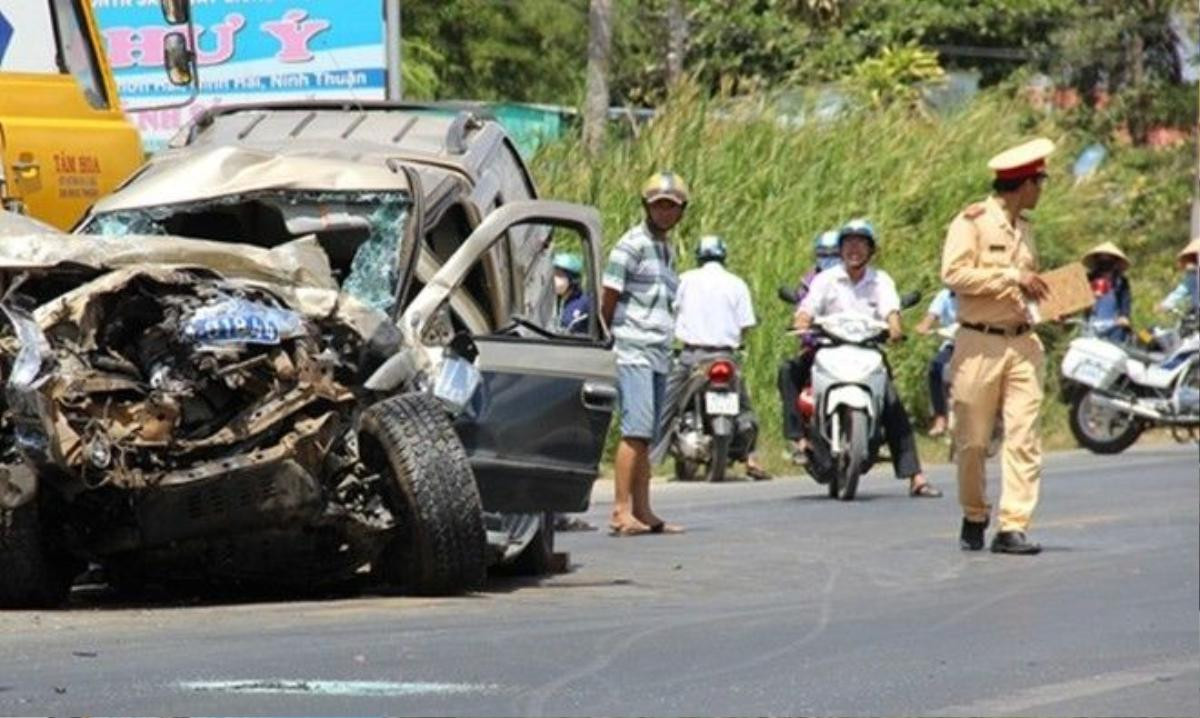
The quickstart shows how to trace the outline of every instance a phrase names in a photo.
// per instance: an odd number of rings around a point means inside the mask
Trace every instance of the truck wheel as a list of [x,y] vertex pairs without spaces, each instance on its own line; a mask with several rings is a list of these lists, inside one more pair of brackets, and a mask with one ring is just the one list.
[[1069,410],[1069,427],[1076,440],[1080,445],[1097,454],[1118,454],[1136,442],[1143,430],[1143,424],[1134,417],[1122,414],[1096,405],[1092,400],[1094,389],[1080,389],[1075,392],[1071,399]]
[[486,540],[480,495],[465,452],[442,407],[432,398],[422,394],[408,394],[387,399],[370,407],[362,416],[359,433],[359,449],[364,464],[385,476],[385,498],[396,517],[397,529],[376,564],[383,579],[399,583],[412,592],[424,595],[452,595],[481,587],[486,573]]
[[74,574],[73,561],[56,553],[49,543],[41,527],[38,502],[33,501],[8,511],[0,511],[0,608],[9,609],[54,608],[62,604],[68,596]]

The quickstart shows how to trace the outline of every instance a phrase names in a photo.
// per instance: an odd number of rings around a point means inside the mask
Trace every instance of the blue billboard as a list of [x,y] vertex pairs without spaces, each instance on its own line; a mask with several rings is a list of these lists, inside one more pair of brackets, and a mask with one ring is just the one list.
[[211,106],[255,102],[318,99],[374,100],[385,97],[385,59],[383,5],[382,0],[192,0],[195,36],[193,43],[199,65],[200,91],[197,101],[186,107],[167,110],[140,109],[183,99],[187,91],[170,85],[163,70],[163,37],[172,30],[164,23],[157,0],[92,0],[123,105],[139,128],[149,150],[159,147],[193,117]]

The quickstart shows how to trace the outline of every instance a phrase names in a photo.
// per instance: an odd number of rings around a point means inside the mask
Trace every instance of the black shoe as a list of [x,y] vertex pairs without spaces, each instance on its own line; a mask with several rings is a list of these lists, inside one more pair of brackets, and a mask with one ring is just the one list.
[[974,522],[964,518],[962,522],[962,526],[960,534],[960,549],[970,551],[979,551],[983,549],[985,544],[985,531],[988,525],[988,521],[980,522]]
[[1005,553],[1019,555],[1036,555],[1042,550],[1040,545],[1029,541],[1022,531],[1000,531],[995,535],[991,547],[992,553]]

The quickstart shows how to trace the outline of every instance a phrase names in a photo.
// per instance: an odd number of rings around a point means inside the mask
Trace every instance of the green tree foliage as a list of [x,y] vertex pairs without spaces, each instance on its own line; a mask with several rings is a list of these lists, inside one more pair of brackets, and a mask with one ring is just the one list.
[[873,107],[878,108],[898,104],[916,110],[924,110],[924,99],[923,88],[931,84],[944,82],[945,72],[939,64],[937,54],[911,43],[900,47],[885,47],[879,55],[862,61],[854,69],[850,79],[850,86],[864,95]]
[[[1179,0],[1084,0],[1075,23],[1064,27],[1052,36],[1057,52],[1053,64],[1080,92],[1087,104],[1100,112],[1089,113],[1094,129],[1109,130],[1115,124],[1126,125],[1135,142],[1145,143],[1150,128],[1157,124],[1187,126],[1196,125],[1196,88],[1182,86],[1183,59],[1177,53],[1178,36],[1171,20],[1189,5]],[[1113,102],[1106,108],[1095,106],[1103,95],[1108,95]]]
[[444,56],[436,50],[426,41],[420,38],[406,38],[403,43],[402,72],[404,93],[406,97],[423,100],[436,98],[440,83],[436,68],[444,61]]
[[436,52],[422,59],[437,81],[431,86],[436,99],[472,99],[575,103],[582,89],[586,40],[587,0],[524,0],[509,2],[490,0],[421,0],[402,3],[402,29],[406,39],[423,43]]

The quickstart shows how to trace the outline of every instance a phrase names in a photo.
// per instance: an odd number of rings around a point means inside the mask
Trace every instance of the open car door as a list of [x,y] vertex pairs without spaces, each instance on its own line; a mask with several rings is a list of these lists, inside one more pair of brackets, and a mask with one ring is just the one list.
[[[477,354],[473,362],[483,378],[466,409],[457,417],[456,427],[469,456],[486,511],[528,513],[554,511],[571,512],[586,510],[617,399],[615,359],[610,338],[594,310],[586,321],[567,330],[556,320],[546,327],[531,319],[514,315],[509,323],[489,333],[471,335]],[[407,307],[400,324],[422,338],[436,317],[443,316],[450,299],[486,251],[507,237],[510,229],[520,225],[547,226],[544,253],[558,252],[567,237],[584,261],[577,288],[589,298],[591,307],[599,307],[600,220],[596,210],[582,205],[539,200],[508,203],[488,215]],[[541,263],[528,271],[552,271],[546,255]]]

